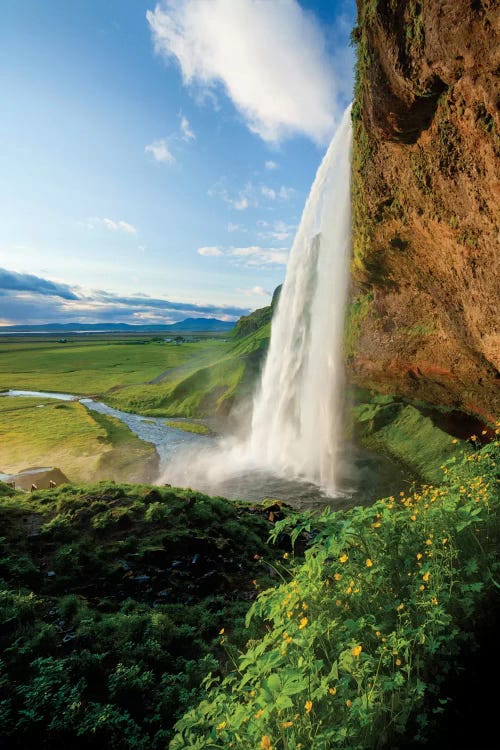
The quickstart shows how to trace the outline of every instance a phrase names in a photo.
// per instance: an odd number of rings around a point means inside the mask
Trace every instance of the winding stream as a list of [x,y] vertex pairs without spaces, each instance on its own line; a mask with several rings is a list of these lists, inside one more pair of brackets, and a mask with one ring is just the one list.
[[[334,497],[326,494],[315,484],[297,479],[285,479],[268,471],[259,469],[245,470],[235,467],[234,472],[225,472],[222,480],[197,475],[194,481],[190,468],[190,456],[214,448],[218,438],[187,432],[167,425],[165,417],[149,417],[117,410],[100,401],[71,394],[12,389],[0,395],[4,397],[26,397],[52,399],[63,401],[77,401],[90,410],[119,419],[139,438],[154,445],[160,458],[159,483],[168,482],[172,478],[172,484],[189,485],[198,490],[211,494],[253,502],[269,497],[285,501],[297,508],[317,507],[332,505],[339,508],[367,503],[380,496],[394,492],[403,485],[403,474],[390,460],[354,446],[346,446],[352,466],[352,489],[348,488]],[[185,471],[179,476],[178,467],[173,476],[169,476],[169,469],[182,463],[184,454],[186,458]],[[177,418],[176,421],[191,421]]]

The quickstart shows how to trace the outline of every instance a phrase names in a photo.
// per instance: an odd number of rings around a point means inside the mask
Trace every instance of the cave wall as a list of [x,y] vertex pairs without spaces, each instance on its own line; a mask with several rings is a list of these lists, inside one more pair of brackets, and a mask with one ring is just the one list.
[[358,53],[356,87],[353,109],[354,141],[352,186],[353,196],[353,257],[351,302],[348,315],[347,352],[349,370],[355,384],[439,404],[452,405],[493,419],[500,414],[500,342],[498,329],[500,294],[500,188],[499,173],[500,139],[498,78],[500,73],[499,4],[493,0],[358,0],[358,19],[353,34]]

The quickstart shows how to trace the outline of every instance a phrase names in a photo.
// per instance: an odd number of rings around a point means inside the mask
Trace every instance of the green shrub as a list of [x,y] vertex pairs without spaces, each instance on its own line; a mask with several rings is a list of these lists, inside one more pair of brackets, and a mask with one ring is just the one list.
[[286,581],[279,587],[262,592],[246,619],[261,621],[261,636],[234,660],[234,670],[221,682],[212,676],[206,680],[207,697],[176,724],[177,734],[170,746],[171,750],[221,747],[326,750],[334,747],[358,750],[381,747],[406,731],[411,718],[422,731],[446,698],[435,704],[441,684],[464,643],[471,640],[471,618],[500,575],[497,555],[499,536],[498,441],[443,466],[443,482],[383,500],[370,507],[343,512],[324,511],[319,517],[305,513],[276,524],[273,536],[287,530],[295,541],[304,534],[315,536],[302,565],[284,559],[281,572]]

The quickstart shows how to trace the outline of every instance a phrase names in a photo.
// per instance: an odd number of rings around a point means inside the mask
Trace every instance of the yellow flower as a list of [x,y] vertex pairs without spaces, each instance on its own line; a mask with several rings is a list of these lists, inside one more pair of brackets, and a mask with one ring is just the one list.
[[346,703],[345,701],[347,707],[350,708],[352,705],[352,701],[348,699],[347,701],[346,699]]
[[410,517],[412,521],[416,521],[417,520],[417,516],[415,514]]
[[302,605],[302,609],[307,611],[308,607],[307,603],[303,602]]
[[472,435],[470,439],[475,442],[476,440],[477,442],[477,437],[476,435]]
[[373,563],[371,559],[369,558],[367,558],[365,563],[367,567],[372,567],[373,565]]
[[219,731],[223,730],[226,726],[226,721],[224,721],[217,725],[216,730]]
[[334,687],[330,687],[329,690],[329,694],[331,695],[335,695],[337,691],[338,690]]
[[338,573],[337,572],[334,576],[334,578],[336,581],[340,581],[342,578],[342,574]]
[[263,709],[260,709],[255,713],[254,718],[258,719],[262,716],[264,712]]
[[430,572],[428,571],[425,573],[424,573],[422,577],[424,582],[428,582],[428,581],[430,577]]
[[357,646],[353,647],[351,652],[354,657],[358,657],[361,654],[362,650],[362,646],[360,645],[355,645]]
[[283,559],[288,559],[289,555],[288,551],[287,553],[286,551],[283,555]]
[[299,629],[302,629],[306,627],[308,623],[308,619],[307,617],[303,617],[301,620],[299,625]]
[[287,637],[285,642],[288,644],[290,644],[293,640],[294,639],[290,636]]
[[425,586],[423,584],[421,585],[420,585],[419,589],[420,591],[424,591],[425,590]]
[[428,538],[425,543],[425,544],[429,546],[432,545],[432,540]]
[[416,557],[418,561],[419,560],[422,558],[422,554],[421,553],[417,553]]
[[347,554],[343,554],[339,559],[339,560],[342,564],[346,563],[348,559],[348,555]]
[[272,750],[270,736],[266,735],[262,737],[261,742],[261,746],[262,750]]
[[342,605],[342,601],[339,599],[336,600],[336,605],[337,607],[341,607]]
[[219,630],[219,635],[223,635],[225,631],[224,627],[223,629],[222,627],[220,631]]
[[452,442],[452,444],[456,444],[458,443],[458,439],[453,439]]
[[310,713],[312,709],[313,705],[312,701],[308,700],[305,703],[305,709],[307,713]]
[[447,538],[443,538],[442,540],[442,544],[444,545],[446,544],[448,540]]
[[377,636],[375,637],[380,637],[381,635],[381,631],[377,630],[375,634]]
[[400,658],[396,659],[395,663],[397,666],[401,666],[401,662],[402,663],[400,659],[398,659]]
[[284,728],[288,728],[292,726],[293,725],[293,721],[286,721],[282,723],[282,727]]
[[431,603],[434,605],[437,605],[438,603],[438,601],[436,597],[434,597],[431,599]]
[[404,604],[402,603],[400,603],[396,608],[397,611],[402,611],[404,608]]

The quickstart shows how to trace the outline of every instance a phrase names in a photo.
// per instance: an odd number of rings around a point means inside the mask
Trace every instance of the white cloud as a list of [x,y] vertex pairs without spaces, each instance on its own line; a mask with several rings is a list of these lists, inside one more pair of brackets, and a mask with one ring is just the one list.
[[102,218],[100,217],[91,217],[84,222],[88,229],[95,229],[96,226],[101,226],[110,231],[121,231],[130,234],[136,234],[137,230],[136,227],[128,222],[121,220],[114,220],[107,217]]
[[160,139],[153,142],[145,147],[145,153],[151,153],[155,160],[161,163],[175,163],[175,158],[172,154],[167,143],[166,139]]
[[332,134],[337,114],[335,104],[336,86],[331,63],[326,51],[325,37],[319,22],[295,0],[256,2],[252,0],[213,0],[207,3],[196,0],[162,0],[146,16],[150,26],[156,51],[168,59],[176,59],[181,69],[184,83],[196,86],[206,93],[221,85],[243,117],[249,129],[267,141],[274,142],[296,133],[304,134],[319,143],[326,143]]
[[262,186],[261,187],[261,192],[263,196],[271,200],[275,200],[276,198],[276,194],[275,190],[264,185]]
[[262,195],[266,198],[270,200],[274,200],[278,199],[283,200],[289,200],[295,192],[293,188],[282,186],[277,190],[265,185],[262,185],[260,189]]
[[283,241],[290,238],[293,234],[297,227],[295,224],[287,224],[283,221],[279,220],[270,225],[268,222],[258,221],[257,225],[266,230],[259,232],[258,237],[265,239],[271,239],[279,241]]
[[250,182],[247,183],[243,189],[238,192],[237,196],[232,196],[225,187],[225,178],[223,178],[216,182],[207,192],[210,197],[218,196],[234,209],[240,211],[245,210],[251,206],[255,207],[258,206],[258,202],[256,198],[256,191],[254,185]]
[[275,162],[271,160],[269,160],[265,162],[265,168],[268,170],[272,170],[270,171],[277,169],[279,165]]
[[208,257],[212,257],[219,256],[223,255],[223,251],[219,248],[215,246],[209,246],[203,247],[197,249],[198,254],[202,256]]
[[195,140],[196,138],[194,131],[192,129],[188,119],[182,115],[180,124],[181,136],[185,141]]
[[227,231],[230,233],[237,231],[240,231],[245,232],[246,230],[245,228],[238,224],[233,223],[229,222],[227,226]]
[[248,290],[250,294],[267,297],[271,296],[271,293],[260,286],[256,286],[249,290]]
[[257,246],[249,246],[251,247],[233,248],[229,251],[229,255],[236,258],[244,260],[246,266],[251,266],[282,265],[286,265],[288,260],[288,252],[285,250],[269,248],[264,248]]
[[295,193],[294,189],[289,187],[281,186],[279,191],[278,192],[278,197],[283,200],[288,200]]
[[238,199],[231,202],[232,206],[237,210],[242,211],[240,210],[245,210],[248,208],[249,204],[248,198],[245,196],[243,196]]

